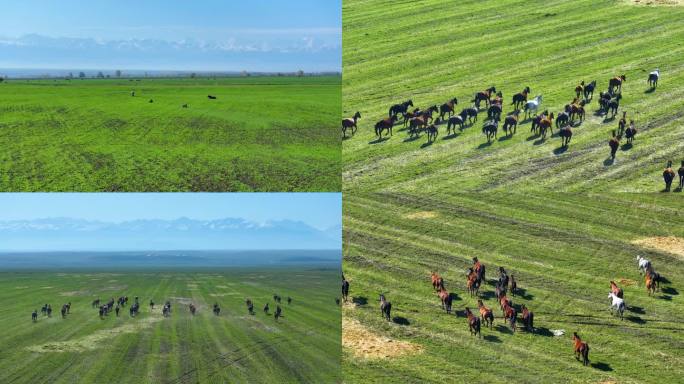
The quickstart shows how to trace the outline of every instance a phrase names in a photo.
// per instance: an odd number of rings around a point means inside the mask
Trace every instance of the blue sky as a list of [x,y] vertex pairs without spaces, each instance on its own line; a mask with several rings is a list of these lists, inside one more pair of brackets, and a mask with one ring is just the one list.
[[301,69],[309,71],[333,70],[339,71],[341,67],[341,0],[256,0],[246,1],[208,0],[190,1],[152,0],[142,1],[120,0],[99,0],[95,2],[76,0],[53,1],[39,0],[10,1],[0,0],[0,67],[8,68],[107,69],[192,70],[238,70],[285,71]]
[[207,220],[227,218],[241,218],[259,223],[271,220],[290,220],[301,221],[315,228],[324,229],[341,225],[341,194],[336,193],[147,193],[6,193],[0,197],[0,221],[29,220],[44,218],[64,217],[109,222],[119,222],[140,219],[160,219],[171,220],[183,217],[199,220]]

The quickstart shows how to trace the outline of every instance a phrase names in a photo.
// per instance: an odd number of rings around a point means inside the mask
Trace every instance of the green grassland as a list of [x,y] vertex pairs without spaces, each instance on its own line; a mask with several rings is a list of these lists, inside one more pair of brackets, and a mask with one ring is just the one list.
[[[351,294],[357,304],[344,305],[343,317],[355,319],[377,335],[418,344],[425,349],[422,353],[385,359],[358,359],[348,347],[343,352],[343,374],[346,382],[363,383],[411,382],[566,383],[681,383],[684,376],[684,306],[684,259],[680,256],[635,245],[632,241],[649,236],[684,236],[684,202],[676,195],[644,194],[583,195],[554,193],[539,194],[447,193],[427,197],[404,194],[366,193],[345,196],[345,277],[350,280]],[[509,331],[494,297],[493,280],[500,265],[513,274],[524,293],[512,298],[514,305],[524,304],[535,313],[535,334]],[[476,256],[486,265],[489,283],[480,290],[486,305],[494,309],[495,328],[482,330],[482,340],[470,335],[463,313],[464,307],[477,308],[477,301],[465,291],[465,273]],[[645,255],[668,281],[655,296],[648,296],[634,258],[637,254]],[[445,314],[430,283],[430,272],[434,270],[443,276],[448,290],[459,295],[453,304],[460,316]],[[624,320],[611,316],[607,296],[613,279],[623,288],[627,307]],[[590,368],[573,359],[571,336],[575,330],[590,346]],[[381,319],[377,296],[384,292],[393,306],[392,323]],[[565,330],[565,336],[554,337],[551,330]],[[393,349],[393,343],[386,343],[380,348]]]
[[[343,181],[345,189],[428,193],[443,189],[479,191],[502,191],[528,189],[575,191],[609,191],[650,192],[664,189],[661,174],[667,160],[672,159],[678,166],[684,155],[684,25],[684,7],[633,6],[627,1],[562,0],[548,1],[403,1],[352,0],[344,2],[343,113],[347,117],[359,110],[362,115],[357,135],[343,142]],[[632,148],[621,147],[614,164],[608,161],[610,131],[617,128],[617,119],[605,122],[603,116],[593,115],[598,108],[597,97],[587,106],[587,120],[575,129],[569,148],[563,152],[557,135],[544,141],[530,134],[530,122],[520,125],[514,138],[504,138],[500,128],[500,137],[488,146],[481,130],[484,112],[475,124],[454,136],[446,137],[446,127],[442,125],[437,142],[427,147],[425,134],[415,141],[405,141],[409,136],[396,125],[393,138],[377,143],[373,129],[374,123],[387,116],[390,105],[412,99],[416,107],[439,105],[454,97],[459,99],[458,111],[469,105],[474,93],[494,85],[504,94],[504,115],[512,110],[511,97],[528,85],[532,96],[543,94],[542,107],[556,113],[574,98],[574,88],[581,81],[597,80],[597,92],[607,90],[608,78],[625,73],[622,106],[636,122],[639,132]],[[661,69],[661,78],[656,92],[647,92],[647,74],[657,67]]]
[[[133,271],[8,272],[0,273],[0,346],[0,383],[243,383],[293,383],[297,382],[324,383],[339,381],[340,363],[340,311],[334,300],[339,294],[339,271],[296,268],[273,268],[269,269],[241,269],[181,271]],[[98,296],[104,300],[122,295],[140,296],[142,314],[132,319],[126,306],[119,319],[112,313],[102,321],[96,309],[91,308],[91,301]],[[284,298],[292,296],[293,304],[281,303],[284,317],[276,322],[273,316],[275,305],[272,296],[277,293]],[[51,319],[41,315],[36,323],[31,323],[30,312],[49,302],[55,310]],[[161,306],[165,300],[171,300],[173,312],[170,318],[161,317]],[[71,301],[71,314],[62,320],[59,311],[61,304]],[[255,301],[255,315],[248,315],[244,300],[248,297]],[[188,312],[188,301],[199,305],[199,311],[194,317]],[[211,313],[211,306],[218,302],[222,310],[218,318]],[[261,309],[266,302],[270,303],[271,315],[265,315]],[[148,305],[151,298],[157,305],[153,313]]]
[[[340,138],[336,126],[340,112],[340,77],[251,77],[247,78],[185,79],[150,79],[24,80],[10,80],[0,83],[0,144],[4,148],[0,157],[0,189],[6,191],[340,191]],[[207,95],[217,96],[217,100],[208,100]]]

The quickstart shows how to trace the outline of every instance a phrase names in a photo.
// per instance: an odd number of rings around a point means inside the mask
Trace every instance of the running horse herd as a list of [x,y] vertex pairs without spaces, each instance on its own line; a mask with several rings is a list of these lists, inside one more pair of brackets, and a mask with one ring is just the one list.
[[[377,122],[374,126],[376,136],[380,142],[384,133],[392,136],[393,127],[401,121],[409,136],[408,140],[418,138],[421,133],[426,133],[428,144],[435,141],[439,133],[439,126],[446,124],[446,135],[456,134],[456,127],[463,131],[468,123],[471,127],[477,120],[483,101],[487,115],[482,127],[482,132],[486,137],[488,143],[497,138],[504,108],[503,93],[494,86],[475,93],[472,101],[473,105],[462,109],[460,113],[456,113],[457,98],[452,98],[440,106],[433,105],[423,109],[415,107],[412,99],[391,106],[387,117]],[[573,130],[582,124],[586,115],[585,107],[593,100],[596,83],[595,79],[587,84],[582,80],[574,89],[574,98],[560,111],[555,114],[546,110],[540,111],[543,98],[541,94],[530,99],[531,88],[527,86],[520,92],[513,95],[511,104],[514,109],[503,117],[502,129],[506,137],[511,137],[516,134],[521,115],[527,120],[532,121],[530,131],[544,141],[549,134],[553,135],[553,126],[557,128],[562,148],[568,148],[573,135]],[[607,92],[599,91],[597,115],[605,116],[607,121],[615,118],[619,111],[622,94],[622,86],[626,79],[626,74],[609,78]],[[627,112],[623,111],[616,130],[612,130],[608,144],[610,151],[610,158],[614,161],[622,139],[626,139],[627,145],[631,146],[638,131],[633,117],[628,117]],[[342,119],[342,137],[347,138],[347,130],[353,136],[356,132],[361,113],[357,111],[353,117]],[[667,192],[676,176],[670,161],[663,173]],[[648,74],[647,81],[652,90],[656,88],[661,72],[657,69]],[[679,190],[684,189],[684,160],[678,171],[679,179]]]
[[[494,294],[500,311],[500,317],[514,335],[518,328],[518,320],[522,321],[522,330],[535,335],[534,314],[525,304],[515,305],[512,300],[521,291],[513,274],[508,272],[504,267],[499,267],[497,277],[493,284],[495,288]],[[472,266],[467,269],[466,276],[466,290],[471,297],[477,300],[477,315],[467,305],[462,312],[467,321],[468,329],[472,336],[482,337],[481,332],[482,328],[493,330],[496,316],[493,309],[485,305],[479,291],[486,282],[486,266],[474,256]],[[641,256],[635,256],[639,273],[643,277],[648,296],[654,295],[660,288],[660,283],[665,280],[654,268],[651,261]],[[430,276],[432,289],[438,296],[441,308],[449,316],[452,312],[459,318],[459,312],[452,310],[452,304],[455,294],[450,292],[446,289],[444,277],[433,271]],[[612,315],[616,316],[623,320],[626,307],[624,292],[614,281],[610,281],[610,290],[607,295],[610,300],[609,309]],[[575,331],[572,338],[576,359],[581,360],[584,365],[589,365],[589,346]],[[392,305],[387,299],[386,294],[382,293],[379,297],[381,316],[385,321],[392,321],[391,313]],[[350,283],[342,274],[342,296],[344,303],[348,302]]]
[[[117,299],[112,297],[105,304],[99,297],[91,302],[91,307],[96,308],[100,319],[104,320],[113,311],[118,318],[120,314],[121,309],[127,306],[129,302],[128,296],[121,296]],[[129,315],[133,318],[137,316],[140,312],[140,299],[136,296],[132,304],[129,308]],[[273,299],[276,304],[276,309],[273,315],[276,321],[283,316],[280,304],[282,299],[280,295],[274,294]],[[161,311],[163,317],[170,317],[172,312],[172,303],[168,299],[164,304]],[[51,305],[46,303],[41,309],[42,316],[52,318],[52,309]],[[61,314],[62,318],[66,318],[71,309],[71,302],[62,305]],[[199,307],[193,303],[189,303],[187,308],[192,316],[197,314]],[[216,316],[220,316],[221,309],[218,303],[214,303],[212,307],[212,313]],[[253,307],[254,305],[251,299],[247,298],[246,302],[249,314],[254,315]],[[39,318],[37,309],[32,312],[32,321],[37,322]],[[155,304],[153,300],[149,301],[150,314],[154,312]],[[269,310],[269,305],[267,302],[264,308],[265,315],[270,315]],[[292,304],[293,299],[289,295],[286,299],[288,305]],[[338,303],[340,299],[335,299]]]

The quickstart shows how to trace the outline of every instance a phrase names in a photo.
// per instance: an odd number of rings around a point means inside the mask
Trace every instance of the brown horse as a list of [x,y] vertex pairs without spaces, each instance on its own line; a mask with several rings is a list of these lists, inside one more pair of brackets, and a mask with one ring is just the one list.
[[609,146],[611,150],[611,159],[614,160],[618,149],[620,144],[621,137],[617,135],[615,130],[613,130],[612,133],[612,137],[609,141]]
[[623,114],[621,118],[618,122],[618,132],[620,136],[622,136],[625,130],[626,124],[627,124],[626,117],[627,112],[623,110]]
[[476,107],[479,109],[480,103],[481,101],[485,101],[487,107],[488,105],[489,107],[490,103],[491,95],[496,92],[496,88],[493,86],[483,91],[478,92],[474,95],[474,99],[470,102],[474,102]]
[[621,89],[622,83],[626,81],[626,76],[627,75],[623,74],[622,75],[614,77],[609,80],[609,91],[612,95],[615,88],[616,88],[618,89],[616,90],[621,92]]
[[581,355],[582,361],[584,366],[589,366],[589,348],[588,343],[582,341],[575,331],[573,334],[574,351],[576,359],[579,361]]
[[514,95],[513,96],[512,103],[510,104],[514,105],[514,109],[518,109],[527,102],[527,98],[530,92],[530,88],[526,86],[524,90],[521,92]]
[[409,123],[409,137],[417,136],[420,134],[420,130],[427,128],[428,122],[428,115],[423,115],[412,118]]
[[431,275],[431,280],[433,288],[436,291],[443,289],[444,289],[444,281],[442,277],[438,274],[436,272],[432,272]]
[[623,298],[623,290],[617,286],[615,282],[614,281],[610,281],[611,292],[620,298]]
[[518,123],[520,110],[516,110],[507,115],[504,120],[503,129],[504,133],[508,136],[510,132],[511,137],[517,130],[517,125]]
[[477,280],[475,272],[473,272],[468,275],[467,280],[467,289],[471,296],[477,296],[479,293],[479,283]]
[[530,332],[534,332],[534,325],[533,327],[534,319],[534,313],[528,310],[528,309],[523,303],[522,308],[522,316],[523,324],[525,328],[526,331]]
[[514,295],[514,298],[517,290],[517,283],[515,279],[513,274],[511,274],[510,278],[510,291],[513,297]]
[[441,105],[439,109],[440,113],[440,118],[444,119],[444,115],[446,114],[450,117],[455,113],[454,106],[458,104],[458,100],[454,96],[454,98]]
[[649,296],[656,293],[656,281],[653,274],[649,273],[647,273],[645,279],[645,285]]
[[516,326],[517,316],[517,312],[515,308],[507,302],[506,302],[503,308],[504,317],[504,321],[508,320],[512,331],[515,332],[517,328]]
[[583,95],[585,84],[583,80],[582,80],[580,84],[575,87],[576,98],[579,98],[582,93]]
[[671,185],[675,177],[675,173],[673,169],[672,168],[672,161],[668,161],[668,162],[667,166],[663,172],[663,178],[665,182],[666,186],[665,191],[670,191]]
[[452,313],[451,312],[452,302],[452,296],[443,288],[442,287],[438,293],[438,296],[440,299],[442,307],[446,312],[448,314]]
[[382,294],[380,294],[380,307],[382,316],[388,321],[390,321],[391,317],[391,306],[392,306],[390,302],[386,300],[385,296]]
[[551,114],[542,117],[539,122],[539,134],[544,140],[546,137],[546,133],[547,129],[550,129],[552,134],[553,121],[554,117],[553,111]]
[[346,118],[342,120],[342,128],[343,136],[346,137],[346,133],[347,129],[351,129],[351,135],[353,136],[355,133],[357,129],[357,122],[358,120],[361,116],[360,112],[357,111],[352,118]]
[[469,328],[471,335],[476,335],[479,337],[481,337],[480,327],[481,323],[480,322],[480,318],[474,316],[470,309],[466,306],[465,311],[469,326]]
[[387,130],[391,137],[392,133],[392,129],[397,119],[396,115],[391,116],[391,117],[381,120],[375,124],[375,132],[379,139],[382,139],[382,131]]
[[570,126],[564,126],[566,127],[562,127],[559,131],[559,137],[561,138],[562,142],[562,146],[563,148],[568,147],[569,143],[571,140],[573,133],[573,132]]
[[494,318],[493,315],[493,311],[489,308],[484,305],[482,301],[479,298],[478,302],[478,306],[480,314],[481,320],[485,325],[485,327],[489,327],[491,330],[493,327]]
[[625,131],[625,137],[627,138],[627,142],[628,144],[632,144],[634,138],[637,132],[637,129],[635,128],[634,121],[630,119],[630,124],[628,128]]

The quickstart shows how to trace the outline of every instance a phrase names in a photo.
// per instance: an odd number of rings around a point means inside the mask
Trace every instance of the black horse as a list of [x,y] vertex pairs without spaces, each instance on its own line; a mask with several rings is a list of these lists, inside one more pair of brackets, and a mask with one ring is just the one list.
[[516,110],[518,109],[527,102],[527,96],[528,96],[530,92],[530,88],[526,86],[524,90],[521,92],[514,95],[513,94],[512,104]]
[[680,190],[684,189],[684,161],[681,162],[681,167],[679,168],[677,172],[679,177],[679,188]]
[[409,106],[413,106],[413,103],[411,99],[408,100],[400,104],[396,104],[391,106],[389,110],[389,117],[395,116],[399,114],[403,114],[407,112]]
[[390,302],[386,300],[385,296],[382,294],[380,294],[380,307],[382,316],[388,321],[390,321],[391,317],[391,304]]
[[282,317],[282,310],[280,306],[278,305],[277,304],[276,310],[274,315],[276,322],[278,319],[278,318]]
[[32,313],[32,320],[33,322],[37,322],[38,316],[37,310],[34,310]]
[[347,280],[343,278],[342,285],[342,293],[343,301],[346,303],[348,301],[348,297],[350,285],[348,281]]
[[208,97],[207,95],[208,99],[213,100],[217,99],[217,97],[212,95],[208,95]]
[[584,86],[583,92],[585,100],[589,100],[593,99],[593,95],[596,85],[596,80],[593,80],[592,82]]
[[218,304],[216,303],[215,303],[212,310],[215,316],[219,316],[220,314],[220,310],[221,310]]
[[445,103],[440,106],[439,110],[440,114],[440,118],[444,119],[444,115],[447,114],[450,118],[455,112],[455,105],[459,104],[458,103],[458,99],[454,97],[454,98]]
[[478,109],[477,109],[473,107],[469,107],[462,110],[460,114],[459,114],[465,123],[466,119],[467,119],[469,123],[473,124],[472,123],[477,121],[478,113]]
[[667,166],[663,172],[663,178],[666,186],[665,191],[670,191],[671,185],[675,177],[675,173],[672,168],[672,161],[668,161]]
[[484,123],[484,124],[482,128],[482,132],[486,135],[488,143],[491,142],[492,139],[497,137],[498,127],[498,121],[496,120],[489,120]]

